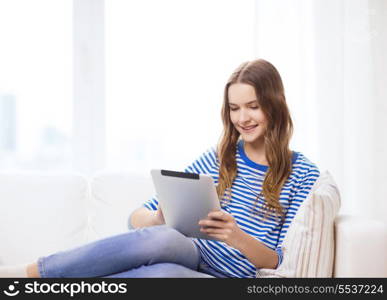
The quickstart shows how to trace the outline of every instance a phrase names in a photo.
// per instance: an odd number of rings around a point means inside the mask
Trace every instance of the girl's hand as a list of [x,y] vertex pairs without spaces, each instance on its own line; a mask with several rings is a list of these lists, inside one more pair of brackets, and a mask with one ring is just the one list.
[[237,248],[238,242],[242,237],[245,233],[240,229],[232,215],[221,210],[209,212],[207,219],[200,220],[198,224],[201,226],[200,231],[210,236],[222,241],[235,248]]
[[157,210],[155,214],[155,225],[161,225],[165,224],[165,221],[162,210],[160,206],[161,205],[159,205]]

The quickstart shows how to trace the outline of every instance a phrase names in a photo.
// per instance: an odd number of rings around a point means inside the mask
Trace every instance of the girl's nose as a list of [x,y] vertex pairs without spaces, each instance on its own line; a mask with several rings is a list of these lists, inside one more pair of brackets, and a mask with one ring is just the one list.
[[240,112],[239,118],[239,122],[242,123],[243,123],[249,120],[249,117],[248,112],[242,109]]

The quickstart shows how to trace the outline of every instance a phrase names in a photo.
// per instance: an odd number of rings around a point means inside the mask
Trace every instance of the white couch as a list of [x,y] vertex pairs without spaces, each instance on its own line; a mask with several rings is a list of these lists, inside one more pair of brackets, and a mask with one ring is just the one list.
[[[74,247],[96,239],[128,231],[128,218],[131,212],[154,194],[153,186],[150,178],[141,177],[122,172],[101,172],[89,179],[79,174],[71,173],[16,172],[0,172],[0,265],[20,263],[28,263],[35,260],[40,256],[49,254],[53,252]],[[387,277],[387,227],[386,223],[354,216],[340,216],[336,218],[335,229],[335,260],[333,270],[334,277]]]

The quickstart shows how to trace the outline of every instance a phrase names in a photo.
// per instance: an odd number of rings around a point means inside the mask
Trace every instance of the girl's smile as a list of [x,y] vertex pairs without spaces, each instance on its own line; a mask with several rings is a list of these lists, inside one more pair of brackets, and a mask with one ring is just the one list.
[[248,133],[246,134],[254,132],[255,128],[259,125],[253,125],[251,126],[247,126],[245,127],[239,126],[243,132]]

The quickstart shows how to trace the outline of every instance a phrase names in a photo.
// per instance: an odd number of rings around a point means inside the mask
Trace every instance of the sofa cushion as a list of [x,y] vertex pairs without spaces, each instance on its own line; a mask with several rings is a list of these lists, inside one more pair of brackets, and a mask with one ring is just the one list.
[[88,187],[86,179],[80,175],[72,173],[63,173],[23,171],[21,172],[0,172],[0,264],[28,263],[34,261],[40,256],[79,245],[86,242],[87,217],[86,206],[86,199],[88,192]]
[[92,240],[105,237],[124,232],[128,230],[128,219],[130,215],[135,209],[139,207],[154,194],[154,190],[151,178],[125,172],[101,171],[92,178],[91,185],[90,221],[90,226],[89,239]]
[[291,224],[282,245],[284,256],[282,263],[277,269],[260,269],[257,273],[257,277],[332,277],[334,258],[334,224],[340,205],[340,196],[337,186],[329,172],[323,172],[315,183],[307,199],[303,202]]

